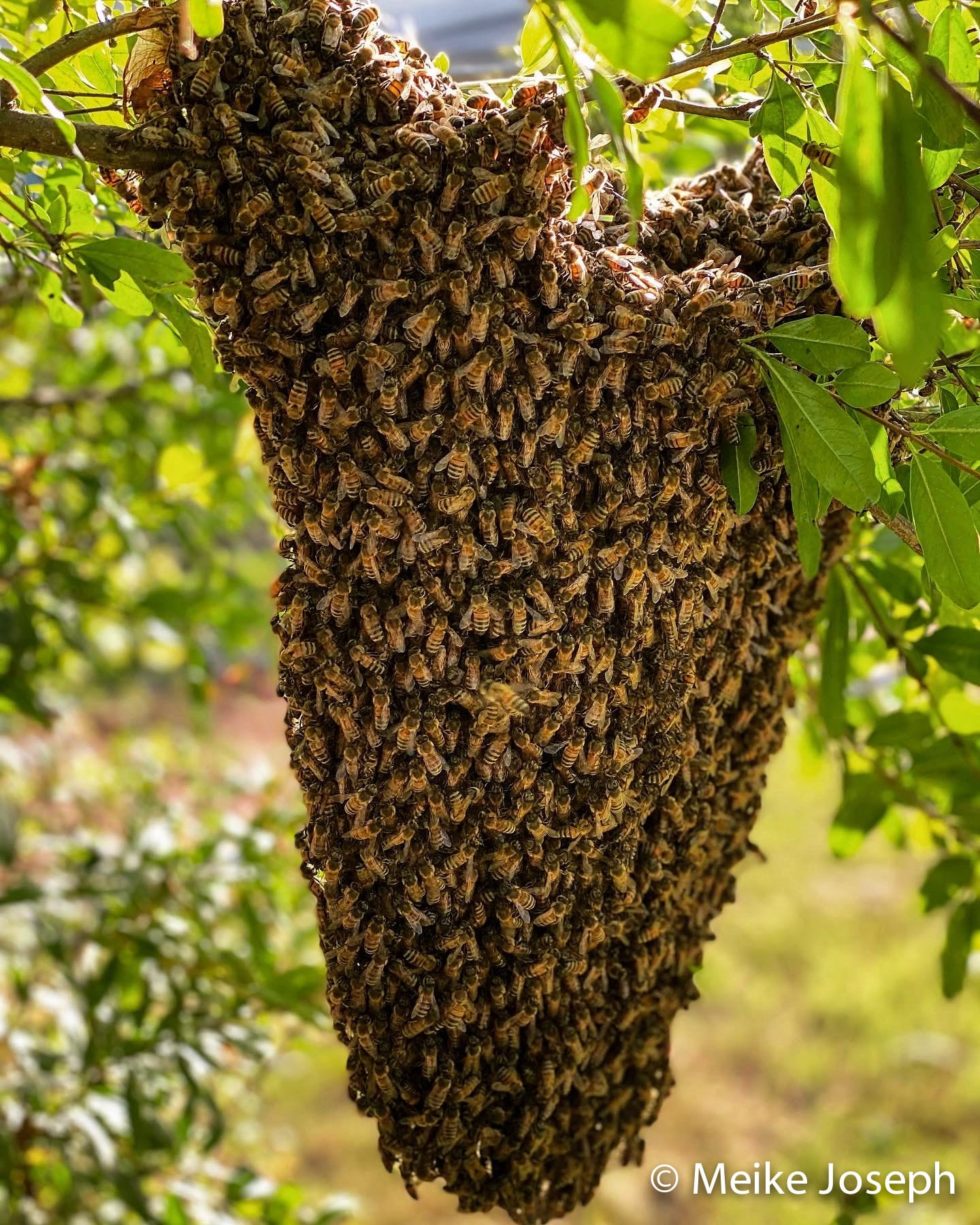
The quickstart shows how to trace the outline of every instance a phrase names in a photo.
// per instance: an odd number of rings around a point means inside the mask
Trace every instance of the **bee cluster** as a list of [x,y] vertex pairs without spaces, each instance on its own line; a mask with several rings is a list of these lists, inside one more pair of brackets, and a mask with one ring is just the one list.
[[[285,11],[231,0],[225,31],[152,102],[134,139],[181,150],[181,161],[139,185],[143,210],[178,236],[225,365],[244,379],[278,512],[289,526],[276,615],[288,739],[310,817],[297,839],[317,906],[332,1015],[349,1052],[350,1095],[378,1124],[382,1156],[407,1182],[441,1178],[466,1211],[502,1205],[516,1221],[548,1220],[589,1199],[612,1152],[633,1161],[669,1087],[669,1022],[697,994],[691,982],[712,919],[733,894],[732,866],[746,853],[767,764],[783,735],[787,656],[805,640],[819,592],[801,573],[774,412],[739,341],[793,311],[834,307],[823,270],[827,234],[802,197],[779,202],[757,159],[676,187],[649,208],[633,246],[620,180],[596,169],[585,184],[592,206],[582,222],[563,220],[572,187],[560,99],[548,84],[526,86],[508,107],[491,95],[467,97],[416,48],[378,32],[375,9],[322,0]],[[720,478],[719,455],[750,419],[758,435],[759,499],[749,515],[736,515]],[[845,524],[831,515],[826,531],[832,546]]]

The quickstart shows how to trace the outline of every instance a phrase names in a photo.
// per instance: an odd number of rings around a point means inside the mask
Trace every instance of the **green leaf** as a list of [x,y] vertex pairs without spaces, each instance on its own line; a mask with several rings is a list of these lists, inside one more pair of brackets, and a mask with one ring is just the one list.
[[871,408],[882,404],[893,398],[898,392],[900,385],[898,377],[895,372],[878,362],[868,361],[841,371],[834,382],[834,390],[846,404],[858,408]]
[[880,486],[875,473],[874,457],[865,434],[829,393],[806,376],[767,355],[760,354],[766,381],[779,413],[784,441],[787,434],[791,434],[798,445],[798,457],[820,485],[833,497],[855,510],[859,510],[877,497]]
[[757,441],[757,432],[753,420],[747,414],[738,418],[739,440],[735,445],[724,441],[721,448],[720,463],[721,475],[734,504],[736,512],[741,515],[747,514],[755,503],[761,479],[751,463]]
[[202,39],[210,39],[218,37],[222,33],[224,26],[224,20],[222,0],[189,0],[189,16],[195,33]]
[[587,91],[590,97],[596,102],[603,121],[604,128],[612,137],[619,153],[622,148],[625,130],[624,105],[622,94],[614,82],[597,70],[592,74]]
[[684,39],[689,30],[688,22],[671,5],[659,0],[567,0],[567,7],[578,23],[587,41],[617,70],[627,72],[642,81],[654,81],[668,65],[671,51]]
[[911,461],[910,501],[912,517],[930,575],[937,588],[955,604],[963,608],[971,608],[980,602],[980,549],[974,524],[964,495],[939,463],[916,452]]
[[926,432],[930,438],[941,444],[945,449],[957,455],[972,461],[980,460],[980,405],[972,405],[945,414],[930,424]]
[[838,574],[830,571],[824,608],[825,625],[822,644],[820,682],[818,707],[828,733],[835,737],[840,736],[846,728],[845,704],[844,699],[848,672],[850,645],[849,616],[847,596]]
[[942,298],[943,309],[955,311],[965,317],[980,318],[980,300],[970,296],[961,296],[957,294],[945,294]]
[[757,131],[761,138],[766,165],[781,195],[788,196],[801,184],[809,166],[809,159],[803,152],[803,146],[809,138],[806,109],[798,91],[773,69],[769,91],[758,114]]
[[844,781],[844,792],[841,804],[835,816],[829,832],[829,842],[832,853],[839,858],[850,857],[858,851],[868,835],[883,818],[892,799],[877,777],[869,774],[846,773]]
[[789,322],[765,334],[771,342],[796,364],[818,375],[830,374],[870,358],[870,340],[858,323],[840,316],[818,315]]
[[953,912],[948,923],[945,943],[941,955],[942,990],[945,997],[951,998],[959,993],[964,985],[973,935],[980,924],[980,910],[977,902],[962,902]]
[[798,550],[804,575],[813,579],[819,569],[823,543],[822,533],[819,527],[821,491],[816,481],[803,465],[798,452],[796,438],[791,431],[785,430],[782,437],[785,467],[790,486],[791,502],[797,530]]
[[930,912],[948,904],[957,891],[971,883],[974,876],[974,860],[964,855],[944,857],[931,867],[924,879],[919,891],[923,900],[925,912]]
[[213,382],[215,362],[210,331],[204,323],[193,315],[173,296],[158,293],[152,301],[157,310],[172,326],[187,350],[192,372],[198,382],[208,386]]
[[575,63],[568,48],[564,32],[546,15],[567,87],[564,126],[565,139],[573,153],[574,163],[574,177],[576,184],[568,214],[572,220],[583,214],[588,205],[588,197],[581,186],[581,179],[589,161],[589,133],[579,94]]
[[38,277],[37,294],[46,307],[53,323],[69,328],[77,328],[83,323],[84,316],[81,310],[69,299],[67,290],[60,276],[52,269],[44,269]]
[[137,318],[150,316],[153,312],[153,304],[138,281],[126,270],[117,273],[111,284],[100,283],[102,292],[106,299],[125,313]]
[[552,59],[554,48],[551,31],[543,8],[535,4],[529,11],[524,23],[519,42],[523,75],[529,75],[541,69]]
[[951,5],[943,10],[936,18],[929,35],[928,50],[930,55],[937,60],[950,81],[961,88],[975,85],[978,79],[978,59],[971,42],[965,17],[962,10]]
[[971,684],[980,685],[980,630],[963,626],[944,626],[916,642],[917,650],[934,659],[942,668]]
[[930,268],[933,272],[937,271],[948,263],[959,247],[959,243],[954,226],[946,225],[929,239]]
[[888,241],[880,245],[876,254],[876,268],[887,264],[894,272],[891,289],[871,312],[881,343],[892,352],[895,369],[905,386],[913,386],[930,366],[938,350],[943,318],[940,287],[933,273],[929,245],[934,222],[931,199],[920,161],[917,122],[907,93],[890,77],[883,112],[885,210],[888,218]]
[[444,52],[438,52],[433,58],[433,64],[440,72],[448,73],[450,69],[450,57]]
[[924,743],[932,738],[932,724],[929,715],[921,711],[898,710],[879,717],[866,741],[867,745],[874,748],[904,747],[910,743]]
[[188,282],[191,274],[179,253],[167,250],[147,240],[122,237],[114,237],[90,241],[73,248],[73,254],[86,265],[100,282],[112,284],[122,271],[152,286],[164,286]]
[[942,185],[956,168],[964,149],[964,129],[963,114],[957,102],[923,69],[919,70],[915,93],[915,109],[923,124],[922,141],[923,148],[922,161],[927,186],[932,189]]
[[596,68],[593,72],[587,92],[597,104],[605,129],[612,138],[614,151],[625,168],[627,200],[632,217],[638,219],[642,216],[644,204],[644,178],[642,165],[636,156],[634,148],[634,134],[631,128],[628,132],[624,117],[624,102],[622,94],[617,85]]
[[849,313],[864,318],[883,295],[875,279],[879,221],[885,208],[881,103],[875,72],[865,67],[862,40],[851,22],[844,26],[846,56],[839,89],[835,122],[842,135],[836,168],[839,193],[838,222],[830,252],[830,265],[833,278]]

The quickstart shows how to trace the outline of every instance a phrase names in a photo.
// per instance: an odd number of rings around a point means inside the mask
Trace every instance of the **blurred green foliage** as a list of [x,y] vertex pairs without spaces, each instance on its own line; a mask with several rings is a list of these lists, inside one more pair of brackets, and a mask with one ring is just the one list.
[[165,1225],[201,1225],[223,1218],[280,1225],[322,1225],[341,1218],[337,1207],[305,1208],[296,1188],[274,1185],[247,1168],[227,1168],[214,1152],[226,1128],[225,1103],[244,1091],[269,1053],[270,1021],[278,1013],[309,1025],[322,1025],[322,969],[302,960],[315,946],[302,883],[280,871],[286,854],[281,821],[272,817],[273,780],[226,753],[200,763],[192,736],[148,730],[81,737],[76,729],[53,740],[3,740],[0,750],[14,772],[3,790],[0,902],[0,1218],[37,1223],[148,1221]]
[[83,324],[69,329],[51,320],[29,297],[0,306],[0,642],[0,703],[33,716],[44,716],[68,688],[108,684],[135,671],[180,672],[198,692],[233,659],[251,651],[266,659],[267,590],[274,573],[273,524],[242,399],[218,373],[207,387],[194,382],[182,344],[160,318],[136,321],[106,302],[93,308]]

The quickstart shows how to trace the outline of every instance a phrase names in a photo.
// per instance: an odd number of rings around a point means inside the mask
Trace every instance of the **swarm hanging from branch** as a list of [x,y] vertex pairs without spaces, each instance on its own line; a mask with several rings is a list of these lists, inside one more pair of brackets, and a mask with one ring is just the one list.
[[[187,150],[187,161],[144,178],[138,194],[152,222],[171,225],[190,264],[224,364],[245,380],[278,511],[289,525],[276,619],[289,744],[310,817],[297,840],[317,906],[332,1016],[349,1053],[350,1095],[378,1124],[383,1160],[407,1182],[442,1178],[465,1211],[503,1206],[516,1221],[545,1221],[589,1199],[611,1154],[640,1160],[640,1128],[653,1121],[670,1086],[669,1025],[696,994],[691,981],[713,918],[734,893],[732,867],[747,851],[768,759],[783,738],[788,656],[807,638],[820,589],[801,574],[774,410],[739,342],[790,313],[836,306],[824,272],[826,230],[802,197],[780,202],[757,160],[677,186],[649,208],[633,249],[619,180],[594,174],[591,215],[577,225],[562,219],[571,190],[561,102],[543,87],[522,90],[509,111],[493,98],[465,98],[422,52],[377,31],[375,10],[320,0],[283,13],[255,0],[228,5],[226,33],[175,70],[173,87],[152,100],[136,140]],[[720,478],[719,455],[741,430],[754,432],[761,489],[751,514],[736,515]],[[834,512],[825,527],[829,556],[844,538],[846,515]]]

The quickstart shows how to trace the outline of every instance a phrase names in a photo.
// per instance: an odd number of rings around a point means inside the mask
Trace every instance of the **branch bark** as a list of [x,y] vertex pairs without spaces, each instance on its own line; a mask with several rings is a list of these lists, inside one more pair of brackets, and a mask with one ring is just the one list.
[[880,505],[872,504],[868,509],[871,516],[879,523],[888,528],[911,549],[921,556],[922,548],[919,542],[913,525],[908,519],[901,515],[890,516]]
[[663,80],[689,72],[738,55],[754,53],[766,47],[821,31],[834,26],[839,18],[836,9],[828,11],[783,26],[779,30],[756,34],[705,47],[700,51],[681,60],[671,63],[660,75],[658,80]]
[[[762,98],[752,98],[737,104],[720,105],[696,102],[688,99],[675,97],[659,90],[658,85],[651,85],[646,93],[653,94],[653,101],[648,105],[646,97],[635,103],[628,104],[638,115],[637,119],[632,118],[628,108],[624,117],[627,123],[636,122],[649,111],[657,110],[670,111],[724,120],[743,120],[749,118],[762,103]],[[622,78],[618,84],[636,84],[628,78]]]
[[[127,131],[97,124],[75,124],[76,145],[85,160],[105,167],[150,171],[163,169],[179,160],[188,160],[186,150],[172,150],[151,149],[136,145]],[[20,111],[0,109],[0,147],[7,147],[57,157],[71,157],[71,150],[52,118]]]

